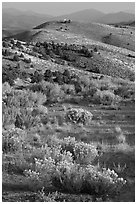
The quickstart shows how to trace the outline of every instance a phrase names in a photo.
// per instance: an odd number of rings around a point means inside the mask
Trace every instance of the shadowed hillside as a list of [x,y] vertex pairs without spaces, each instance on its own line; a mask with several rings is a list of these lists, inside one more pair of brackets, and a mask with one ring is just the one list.
[[70,23],[64,23],[61,21],[50,21],[42,24],[34,28],[33,30],[21,33],[14,36],[12,37],[25,41],[42,41],[46,38],[48,38],[46,36],[50,35],[51,32],[55,31],[55,34],[59,35],[59,34],[63,35],[67,35],[71,34],[76,35],[80,35],[89,39],[93,40],[110,44],[116,46],[125,48],[131,50],[135,51],[135,32],[134,28],[130,27],[124,28],[117,28],[113,26],[111,26],[95,23],[88,23],[88,24],[76,22],[74,21],[70,21]]

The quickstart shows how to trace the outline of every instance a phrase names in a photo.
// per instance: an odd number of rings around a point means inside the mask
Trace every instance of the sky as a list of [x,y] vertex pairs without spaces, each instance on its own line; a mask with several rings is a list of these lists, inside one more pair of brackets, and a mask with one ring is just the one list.
[[3,2],[2,4],[2,8],[13,8],[18,9],[22,11],[25,11],[30,10],[36,12],[36,13],[49,14],[53,16],[68,14],[78,11],[91,8],[96,9],[105,13],[118,12],[120,11],[133,10],[135,9],[135,3],[133,2]]

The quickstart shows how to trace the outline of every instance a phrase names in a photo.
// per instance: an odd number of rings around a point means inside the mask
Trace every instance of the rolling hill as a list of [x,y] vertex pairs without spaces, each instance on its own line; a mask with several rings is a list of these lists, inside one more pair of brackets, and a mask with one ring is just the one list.
[[[90,23],[71,21],[60,21],[56,20],[45,21],[27,30],[17,34],[17,27],[10,27],[11,33],[7,28],[3,29],[3,34],[8,37],[2,40],[2,202],[9,202],[125,202],[135,202],[135,28],[128,25],[118,26],[90,22]],[[15,18],[18,19],[18,12]],[[14,25],[18,25],[16,21]]]
[[[123,28],[116,28],[113,26],[106,25],[97,23],[85,23],[75,22],[73,21],[70,23],[65,24],[58,21],[50,21],[44,23],[37,26],[32,30],[26,31],[23,32],[13,36],[14,38],[25,41],[34,41],[32,42],[48,40],[48,36],[53,37],[54,40],[53,34],[50,34],[55,32],[55,35],[60,36],[72,34],[75,35],[80,35],[84,38],[86,38],[100,42],[102,42],[120,47],[135,51],[135,38],[134,40],[135,31],[133,27]],[[63,41],[63,37],[61,37],[61,38]]]

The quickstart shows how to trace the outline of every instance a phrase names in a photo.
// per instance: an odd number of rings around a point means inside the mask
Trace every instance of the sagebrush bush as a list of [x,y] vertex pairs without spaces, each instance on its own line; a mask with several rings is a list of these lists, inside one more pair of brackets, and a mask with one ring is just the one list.
[[37,105],[41,105],[46,102],[47,98],[46,99],[46,95],[42,94],[43,93],[35,92],[35,93],[31,91],[21,90],[14,90],[10,92],[10,93],[5,100],[5,104],[6,103],[8,107],[12,107],[14,106],[18,108],[19,107],[33,107]]
[[16,54],[14,54],[13,59],[13,61],[19,61],[20,60],[18,55]]
[[3,127],[4,127],[14,124],[16,120],[16,117],[19,112],[19,108],[14,107],[16,106],[11,107],[7,107],[4,103],[2,106],[2,123]]
[[[50,185],[56,187],[56,189],[65,191],[71,193],[85,193],[93,195],[98,197],[111,195],[115,195],[119,190],[126,182],[123,178],[118,178],[118,175],[112,170],[94,166],[90,164],[83,165],[83,163],[79,163],[80,160],[75,161],[73,155],[67,148],[63,149],[61,144],[58,144],[59,140],[56,140],[55,144],[50,143],[51,146],[45,144],[44,149],[44,159],[35,158],[35,168],[27,170],[23,173],[30,179],[31,185],[36,189],[44,187],[45,188]],[[76,156],[79,157],[80,153],[82,159],[81,148],[83,146],[87,149],[89,149],[89,146],[87,148],[87,144],[80,144],[75,141],[73,137],[71,140],[67,138],[63,141],[66,144],[70,144],[74,146]],[[86,156],[86,152],[82,149],[82,151]],[[90,147],[93,151],[94,148],[95,147]]]
[[6,95],[11,92],[12,88],[8,82],[6,82],[2,84],[2,93],[3,97],[8,97]]
[[61,141],[60,139],[60,143],[63,150],[71,152],[74,160],[75,160],[76,163],[83,164],[91,164],[98,155],[97,148],[96,150],[96,145],[92,144],[88,144],[83,142],[77,142],[73,136],[73,138],[71,137],[67,137],[69,138],[65,138]]
[[63,90],[65,94],[67,94],[74,95],[75,93],[75,86],[73,85],[63,84],[65,85],[62,85],[61,89]]
[[80,109],[74,108],[72,108],[66,112],[66,120],[71,122],[74,123],[78,123],[89,124],[91,121],[93,116],[91,112],[88,111],[81,108]]
[[114,91],[115,94],[123,98],[131,98],[129,99],[133,98],[134,100],[135,96],[135,86],[132,84],[128,84],[124,85],[119,85]]
[[21,151],[23,147],[25,138],[26,138],[26,132],[18,128],[11,128],[13,129],[3,130],[2,145],[2,149],[4,153],[12,152]]
[[95,103],[100,104],[106,105],[110,105],[114,103],[114,104],[120,101],[120,98],[116,96],[115,95],[113,92],[106,90],[102,91],[98,90],[94,95],[93,98],[95,102]]
[[54,85],[51,84],[49,88],[48,86],[49,90],[47,94],[47,98],[49,102],[57,102],[61,101],[64,97],[64,91],[60,89],[62,88],[57,84],[52,84]]
[[[3,127],[7,126],[8,125],[15,124],[15,126],[22,129],[25,128],[30,128],[31,126],[33,127],[39,125],[39,124],[41,120],[40,115],[48,114],[47,113],[47,108],[42,105],[44,103],[47,101],[47,97],[44,94],[36,92],[35,93],[30,91],[15,90],[11,90],[9,94],[8,91],[3,92],[6,94],[3,97],[3,104],[2,108],[3,114]],[[35,115],[34,113],[35,111]]]

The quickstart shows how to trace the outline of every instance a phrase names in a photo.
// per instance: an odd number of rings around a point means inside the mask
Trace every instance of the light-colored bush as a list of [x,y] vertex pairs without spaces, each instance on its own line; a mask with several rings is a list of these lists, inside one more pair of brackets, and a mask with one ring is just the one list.
[[[24,171],[25,174],[31,182],[31,185],[36,188],[45,187],[45,188],[50,185],[56,187],[57,189],[61,189],[66,191],[70,193],[86,193],[94,195],[94,194],[99,196],[108,195],[113,195],[127,182],[122,178],[118,178],[118,175],[112,170],[104,168],[94,166],[90,164],[81,165],[81,164],[74,161],[73,155],[70,151],[62,149],[62,146],[54,143],[54,146],[49,147],[46,143],[44,150],[45,154],[43,159],[35,158],[35,168]],[[88,149],[86,143],[85,145],[81,143],[81,146],[78,145],[74,139],[67,141],[67,137],[64,141],[72,144],[75,143],[74,145],[76,149],[76,155],[82,154],[80,152],[80,147],[83,146]],[[85,150],[84,152],[85,156],[86,154]]]
[[61,85],[63,86],[61,87],[65,94],[70,94],[74,95],[75,93],[75,86],[73,85],[63,84],[65,85]]
[[116,96],[115,95],[113,92],[106,90],[102,91],[98,90],[94,95],[93,97],[94,101],[98,104],[109,105],[114,104],[120,101],[120,97]]
[[68,138],[64,138],[64,139],[59,141],[59,143],[60,143],[63,150],[71,152],[74,160],[75,160],[76,163],[83,164],[92,164],[92,163],[94,160],[98,155],[97,148],[96,150],[96,145],[91,143],[91,144],[76,141],[74,137],[66,137]]
[[3,130],[2,144],[2,148],[3,152],[12,152],[21,151],[23,147],[24,143],[24,141],[27,136],[26,132],[18,128],[11,128],[13,129]]
[[74,123],[78,123],[89,124],[91,121],[93,117],[93,114],[90,112],[81,108],[77,109],[78,108],[72,108],[66,112],[66,119],[71,122]]
[[8,82],[6,82],[2,84],[2,93],[4,97],[6,95],[4,94],[10,93],[12,89],[12,88]]

